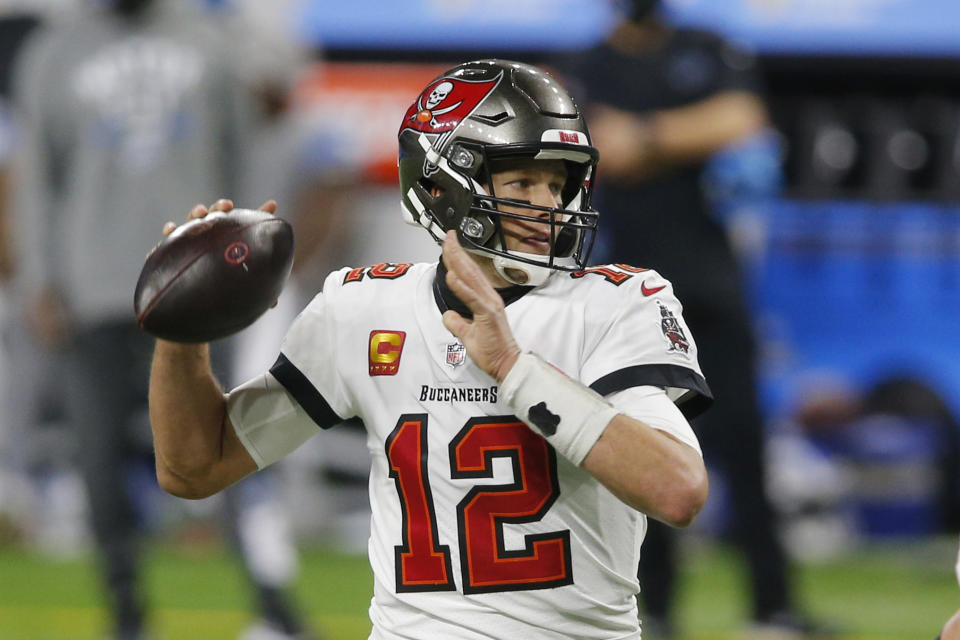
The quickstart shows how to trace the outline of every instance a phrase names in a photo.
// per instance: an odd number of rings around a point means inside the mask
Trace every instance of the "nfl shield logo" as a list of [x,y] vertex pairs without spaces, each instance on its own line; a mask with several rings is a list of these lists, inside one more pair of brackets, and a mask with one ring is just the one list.
[[446,352],[446,363],[452,367],[456,367],[463,364],[465,360],[466,348],[459,342],[455,342],[447,345]]

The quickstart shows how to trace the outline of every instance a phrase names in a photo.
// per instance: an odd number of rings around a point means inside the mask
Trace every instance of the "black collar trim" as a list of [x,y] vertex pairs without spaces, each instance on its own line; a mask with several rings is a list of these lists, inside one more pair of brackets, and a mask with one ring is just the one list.
[[[441,257],[439,261],[433,284],[433,295],[441,314],[448,310],[453,310],[468,319],[472,319],[472,313],[466,305],[453,294],[446,282],[446,277],[447,270]],[[514,285],[503,288],[497,289],[506,306],[522,297],[534,289],[534,287],[519,285]]]

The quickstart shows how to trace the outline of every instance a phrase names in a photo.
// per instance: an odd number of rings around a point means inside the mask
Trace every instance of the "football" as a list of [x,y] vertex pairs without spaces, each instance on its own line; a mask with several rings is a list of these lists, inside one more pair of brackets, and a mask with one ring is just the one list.
[[169,341],[192,343],[206,342],[226,337],[250,325],[275,303],[284,286],[292,266],[294,241],[291,224],[264,211],[245,209],[234,209],[227,213],[214,212],[179,226],[156,246],[146,258],[136,286],[134,304],[137,323],[146,332]]

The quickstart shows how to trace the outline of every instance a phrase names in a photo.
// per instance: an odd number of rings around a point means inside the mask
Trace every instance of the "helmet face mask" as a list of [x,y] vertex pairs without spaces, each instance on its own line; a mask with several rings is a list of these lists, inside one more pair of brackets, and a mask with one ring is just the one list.
[[[400,127],[400,184],[405,221],[425,227],[439,243],[447,230],[455,229],[462,246],[475,253],[492,258],[499,274],[515,284],[539,284],[554,270],[579,270],[586,266],[597,226],[597,213],[590,208],[591,185],[597,156],[581,113],[563,88],[551,76],[529,65],[497,60],[485,60],[460,65],[431,82],[409,108]],[[492,174],[499,164],[522,158],[540,160],[564,160],[568,177],[560,193],[560,207],[552,208],[501,197],[494,192]],[[548,256],[509,250],[502,222],[509,219],[548,227],[551,242]]]

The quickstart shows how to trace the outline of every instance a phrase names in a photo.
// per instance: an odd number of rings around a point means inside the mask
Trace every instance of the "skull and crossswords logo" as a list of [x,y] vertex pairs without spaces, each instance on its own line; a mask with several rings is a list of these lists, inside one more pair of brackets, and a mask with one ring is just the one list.
[[456,102],[452,105],[437,109],[440,104],[444,102],[453,90],[454,86],[453,82],[447,81],[442,81],[433,88],[427,97],[425,104],[422,95],[418,98],[417,111],[410,119],[415,120],[421,123],[429,121],[430,125],[435,128],[439,128],[441,124],[436,121],[436,117],[450,112],[456,109],[462,104],[462,100]]

